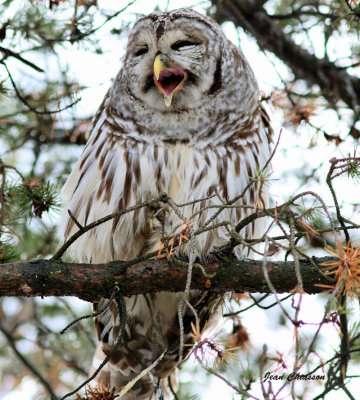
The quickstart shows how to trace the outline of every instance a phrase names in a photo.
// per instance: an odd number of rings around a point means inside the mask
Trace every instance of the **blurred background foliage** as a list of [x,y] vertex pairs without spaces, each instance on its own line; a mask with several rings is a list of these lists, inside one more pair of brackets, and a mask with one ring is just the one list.
[[[311,189],[323,195],[326,202],[331,198],[324,188],[330,157],[355,156],[360,133],[360,22],[360,3],[354,0],[223,0],[204,1],[194,4],[188,1],[145,1],[119,2],[88,0],[54,0],[44,1],[0,0],[0,263],[50,257],[59,245],[57,230],[61,205],[59,191],[87,139],[90,121],[120,65],[119,59],[125,48],[127,35],[133,23],[143,13],[189,5],[215,18],[223,27],[228,37],[242,47],[260,82],[263,100],[271,110],[276,135],[282,130],[280,145],[274,161],[274,181],[270,189],[273,204],[282,202],[298,191]],[[52,392],[64,394],[86,378],[95,345],[93,322],[87,319],[62,336],[58,332],[79,314],[90,312],[90,305],[75,299],[27,299],[1,298],[0,303],[0,398],[8,400],[17,398],[40,399],[49,398]],[[261,343],[266,341],[255,332],[261,324],[288,337],[291,344],[291,327],[278,308],[263,309],[256,302],[261,296],[244,297],[240,304],[236,298],[228,306],[226,313],[253,306],[248,312],[254,318],[231,316],[224,320],[222,336],[243,348],[239,361],[220,368],[230,381],[248,389],[253,388],[259,373],[256,367],[261,353]],[[181,369],[178,399],[211,398],[209,390],[215,383],[191,360]],[[336,185],[342,206],[348,219],[356,220],[358,213],[358,169],[357,165]],[[340,338],[335,316],[319,339],[312,362],[306,367],[308,372],[335,355]],[[297,399],[314,398],[325,389],[316,386],[298,385]],[[316,230],[328,225],[325,216],[315,209],[306,219]],[[291,356],[277,351],[273,344],[273,365],[289,365]],[[304,239],[298,244],[309,254],[316,254],[323,245]],[[359,347],[356,318],[350,320],[351,348]],[[316,307],[309,300],[306,310],[322,311],[326,301],[319,297]],[[310,201],[304,200],[302,211],[314,206]],[[359,353],[354,351],[353,364],[358,367]],[[270,305],[274,300],[269,296],[260,305]],[[285,308],[291,309],[292,304],[290,298],[283,303]],[[221,386],[225,399],[232,396]],[[243,324],[250,333],[250,347]],[[359,236],[353,231],[353,242]]]

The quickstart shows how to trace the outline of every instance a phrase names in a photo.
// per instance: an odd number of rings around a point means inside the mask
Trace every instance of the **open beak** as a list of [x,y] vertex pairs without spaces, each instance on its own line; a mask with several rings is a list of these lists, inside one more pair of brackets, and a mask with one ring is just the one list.
[[170,107],[174,93],[180,90],[187,78],[187,73],[180,68],[167,68],[160,58],[159,54],[155,59],[153,68],[154,72],[154,82],[164,97],[164,102],[166,107]]

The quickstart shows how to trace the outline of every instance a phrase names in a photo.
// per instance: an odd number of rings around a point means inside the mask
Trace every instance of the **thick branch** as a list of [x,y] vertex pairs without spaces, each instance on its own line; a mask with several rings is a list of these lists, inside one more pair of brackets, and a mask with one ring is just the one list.
[[360,102],[360,79],[354,76],[349,75],[344,69],[339,68],[332,62],[327,59],[320,59],[313,55],[303,48],[296,44],[289,35],[285,33],[279,23],[268,15],[261,2],[257,0],[212,0],[213,4],[217,6],[217,11],[216,18],[220,23],[230,19],[236,26],[240,26],[254,36],[258,42],[260,47],[273,53],[289,66],[297,79],[304,79],[309,86],[316,85],[320,86],[323,96],[331,103],[341,100],[345,102],[349,107],[355,110]]
[[[122,292],[126,296],[164,291],[178,292],[183,291],[186,283],[187,270],[186,263],[169,261],[165,259],[153,259],[132,265],[118,261],[105,264],[83,264],[67,263],[56,260],[39,260],[28,262],[4,264],[0,266],[0,296],[75,296],[88,301],[93,301],[102,296],[109,297],[115,284],[118,285]],[[251,292],[269,293],[270,291],[265,282],[261,266],[263,261],[246,259],[238,260],[233,256],[226,256],[202,264],[207,274],[214,274],[211,278],[205,277],[199,267],[194,270],[191,288],[219,292],[233,291],[240,292],[246,291]],[[293,262],[282,262],[268,261],[267,266],[270,279],[277,292],[289,292],[297,286],[297,281]],[[330,284],[329,279],[323,275],[308,260],[300,260],[300,267],[305,291],[310,294],[318,293],[324,290],[319,284]],[[326,257],[314,259],[317,265],[332,258]]]

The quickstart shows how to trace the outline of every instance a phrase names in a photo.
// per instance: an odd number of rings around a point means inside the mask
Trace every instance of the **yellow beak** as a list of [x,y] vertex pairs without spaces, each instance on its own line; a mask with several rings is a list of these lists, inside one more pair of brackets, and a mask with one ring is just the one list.
[[154,75],[157,81],[159,79],[160,73],[162,70],[166,68],[166,67],[162,61],[161,62],[160,55],[159,55],[157,56],[156,56],[153,67]]
[[[155,58],[153,66],[154,82],[160,91],[163,95],[164,102],[167,108],[171,106],[174,93],[180,90],[187,78],[186,72],[180,68],[169,68],[164,64],[159,55]],[[164,85],[164,80],[160,79],[161,77],[161,72],[165,69],[164,73],[166,77],[173,76],[175,80],[172,83],[172,85]]]
[[158,83],[159,78],[160,76],[160,72],[166,68],[165,64],[161,61],[160,55],[157,55],[154,61],[153,70],[155,79],[155,83],[158,87],[163,93],[164,97],[164,102],[166,106],[166,107],[170,107],[170,106],[172,102],[173,92],[172,92],[170,96],[166,95],[162,88]]

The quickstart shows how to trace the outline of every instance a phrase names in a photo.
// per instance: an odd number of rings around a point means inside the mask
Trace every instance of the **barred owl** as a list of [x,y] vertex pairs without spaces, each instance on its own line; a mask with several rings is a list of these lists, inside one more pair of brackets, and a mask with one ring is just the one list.
[[[94,118],[88,142],[63,189],[66,206],[80,223],[84,225],[114,212],[155,197],[165,191],[178,205],[197,199],[204,200],[181,207],[181,212],[195,228],[202,227],[217,210],[215,206],[233,199],[243,191],[258,168],[264,166],[270,154],[271,129],[268,117],[259,102],[259,92],[256,80],[242,52],[226,39],[219,26],[213,20],[190,9],[181,9],[168,12],[155,12],[139,20],[130,33],[123,65]],[[177,368],[179,355],[179,324],[177,312],[183,293],[160,292],[150,295],[140,295],[126,298],[127,315],[126,326],[127,345],[119,347],[100,374],[98,379],[111,386],[124,386],[166,351],[165,356],[151,373],[163,383]],[[103,263],[113,260],[130,260],[153,251],[165,235],[176,237],[181,230],[182,222],[174,211],[159,204],[159,210],[155,207],[142,208],[107,222],[81,236],[70,248],[72,256],[82,262]],[[99,343],[92,366],[97,367],[113,347],[119,333],[120,319],[116,302],[106,312],[95,319]],[[229,242],[229,231],[223,226],[195,236],[195,255],[200,259]],[[212,315],[216,302],[214,295],[191,292],[190,301],[203,324]],[[154,395],[154,386],[147,375],[133,386],[132,399],[151,399]],[[235,223],[247,216],[251,208],[225,208],[213,222],[228,221]],[[258,187],[255,183],[236,204],[246,206],[253,205],[258,195]],[[190,322],[194,320],[193,310],[186,308],[184,314],[185,341],[189,340]],[[77,230],[76,223],[65,214],[64,234],[65,240]],[[189,251],[189,241],[180,247],[179,253],[187,255]],[[101,309],[107,301],[103,299],[94,304],[95,310]],[[246,234],[251,237],[259,226],[252,225]],[[235,252],[240,257],[243,250],[236,248]]]

